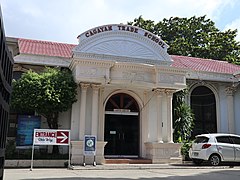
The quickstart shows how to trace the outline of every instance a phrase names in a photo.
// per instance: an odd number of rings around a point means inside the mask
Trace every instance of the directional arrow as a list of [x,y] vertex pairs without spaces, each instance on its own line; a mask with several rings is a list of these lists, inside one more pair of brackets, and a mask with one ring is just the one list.
[[64,144],[68,144],[69,134],[69,132],[65,131],[67,132],[63,131],[58,131],[57,134],[57,143]]
[[57,137],[61,139],[61,138],[63,139],[59,142],[62,143],[69,138],[67,137],[69,136],[64,135],[66,134],[62,132],[60,133],[64,136],[59,136]]

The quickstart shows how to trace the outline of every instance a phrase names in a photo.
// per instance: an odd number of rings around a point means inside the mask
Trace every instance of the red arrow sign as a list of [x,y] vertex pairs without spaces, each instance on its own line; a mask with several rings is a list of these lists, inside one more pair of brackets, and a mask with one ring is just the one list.
[[59,130],[58,132],[57,130],[57,143],[62,144],[69,144],[69,131],[63,131]]

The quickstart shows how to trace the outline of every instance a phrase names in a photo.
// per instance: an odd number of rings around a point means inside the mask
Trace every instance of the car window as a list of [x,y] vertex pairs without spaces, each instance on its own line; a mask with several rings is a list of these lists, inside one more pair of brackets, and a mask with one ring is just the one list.
[[209,138],[207,137],[197,137],[195,141],[195,143],[204,143],[208,142]]
[[240,138],[238,137],[231,137],[232,141],[233,139],[234,144],[239,144],[240,146]]
[[218,136],[220,137],[216,137],[217,141],[217,142],[222,143],[232,143],[229,137],[227,136]]

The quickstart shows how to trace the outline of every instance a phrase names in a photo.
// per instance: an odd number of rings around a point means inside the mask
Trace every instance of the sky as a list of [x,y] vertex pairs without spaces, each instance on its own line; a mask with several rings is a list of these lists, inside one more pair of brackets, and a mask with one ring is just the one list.
[[[6,37],[12,37],[42,40],[74,44],[78,44],[77,36],[86,31],[95,27],[108,24],[117,24],[121,23],[126,24],[142,15],[143,19],[148,19],[158,22],[164,19],[162,18],[179,17],[184,17],[201,16],[205,15],[210,19],[215,22],[216,27],[223,31],[229,29],[238,29],[240,35],[240,2],[239,0],[0,0]],[[236,39],[240,42],[240,36],[239,34]]]

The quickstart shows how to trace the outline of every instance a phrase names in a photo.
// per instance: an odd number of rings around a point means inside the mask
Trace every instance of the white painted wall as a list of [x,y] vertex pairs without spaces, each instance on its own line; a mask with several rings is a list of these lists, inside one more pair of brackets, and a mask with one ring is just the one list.
[[71,109],[68,110],[64,112],[60,113],[59,114],[59,129],[67,129],[67,130],[71,129]]
[[234,113],[235,119],[235,130],[236,134],[239,134],[240,136],[240,86],[238,86],[236,90],[238,91],[235,92],[234,99],[234,104],[235,110],[234,108],[235,115]]
[[219,99],[220,115],[219,119],[220,117],[220,128],[219,132],[226,133],[228,133],[228,120],[227,115],[228,117],[227,112],[227,98],[225,90],[226,86],[227,85],[221,84],[219,86],[218,92],[219,90]]

